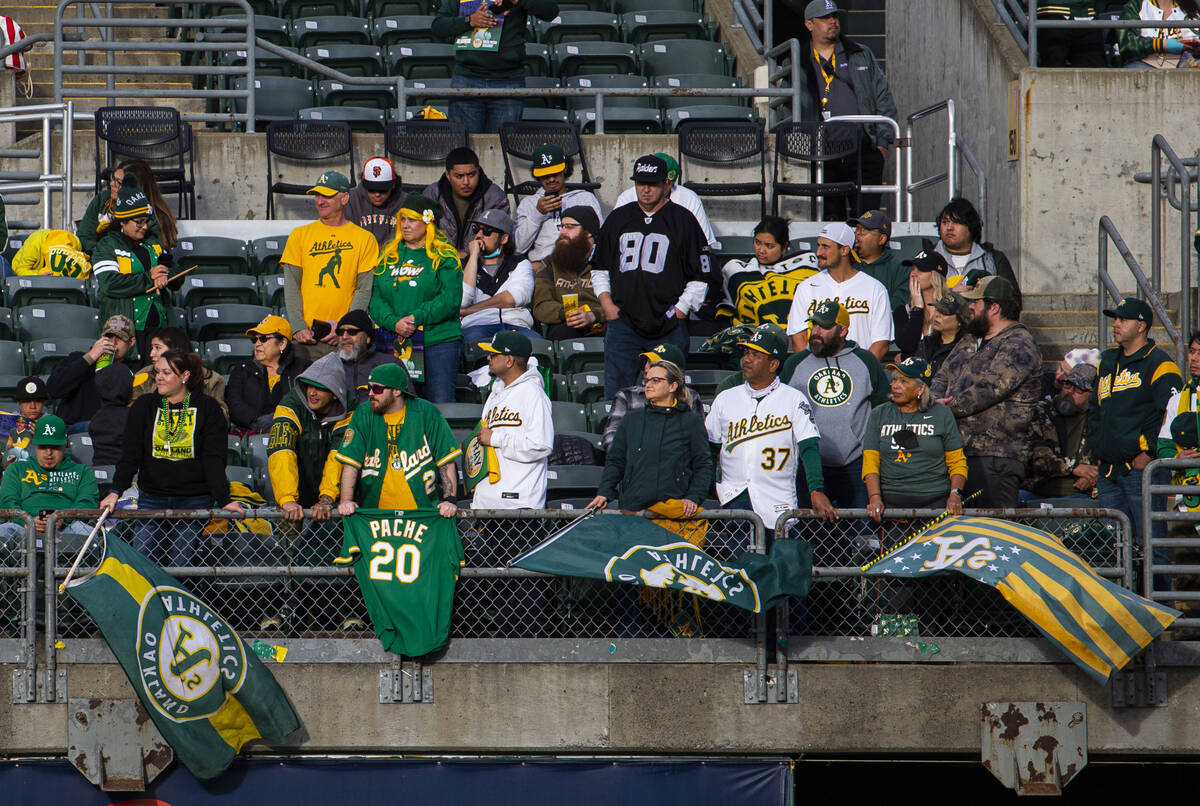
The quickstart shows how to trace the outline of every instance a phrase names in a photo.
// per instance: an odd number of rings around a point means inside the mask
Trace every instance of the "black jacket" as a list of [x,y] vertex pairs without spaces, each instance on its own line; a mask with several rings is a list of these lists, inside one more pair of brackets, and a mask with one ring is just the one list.
[[254,360],[250,359],[237,364],[230,373],[225,392],[225,400],[229,410],[230,421],[233,426],[247,429],[256,428],[256,421],[265,416],[267,421],[256,430],[264,431],[269,429],[275,408],[287,392],[293,388],[297,376],[311,363],[300,357],[295,349],[289,345],[282,357],[279,369],[279,379],[273,389],[269,387],[267,370]]
[[[51,398],[59,400],[57,413],[67,425],[89,420],[101,406],[103,401],[95,383],[95,365],[86,361],[84,352],[74,352],[57,364],[47,380],[47,391]],[[121,362],[117,362],[128,368],[131,374],[136,373],[138,368],[137,363],[131,361],[128,356]]]
[[133,376],[125,365],[116,364],[95,373],[94,384],[103,403],[91,418],[88,431],[93,443],[93,466],[114,465],[120,460],[132,390]]

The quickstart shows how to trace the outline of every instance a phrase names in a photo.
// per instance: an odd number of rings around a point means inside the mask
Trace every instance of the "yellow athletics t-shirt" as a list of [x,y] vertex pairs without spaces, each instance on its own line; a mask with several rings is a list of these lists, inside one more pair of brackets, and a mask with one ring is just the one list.
[[301,284],[304,322],[310,325],[317,320],[338,320],[349,311],[357,274],[374,270],[378,260],[378,247],[376,239],[371,233],[352,223],[330,228],[319,220],[295,229],[288,238],[280,262],[297,266],[302,269]]

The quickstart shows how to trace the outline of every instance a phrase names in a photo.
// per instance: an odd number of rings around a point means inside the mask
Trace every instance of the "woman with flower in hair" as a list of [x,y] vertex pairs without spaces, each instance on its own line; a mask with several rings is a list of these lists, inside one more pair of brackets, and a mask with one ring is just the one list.
[[369,313],[378,326],[395,332],[400,339],[424,345],[424,397],[431,402],[452,402],[462,340],[459,312],[463,286],[460,260],[457,251],[436,223],[441,205],[417,193],[408,193],[399,212],[397,234],[383,250],[376,269]]

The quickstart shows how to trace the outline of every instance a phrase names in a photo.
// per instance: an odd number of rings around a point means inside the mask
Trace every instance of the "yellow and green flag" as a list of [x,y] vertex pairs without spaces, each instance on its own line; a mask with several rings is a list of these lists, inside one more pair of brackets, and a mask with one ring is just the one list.
[[218,613],[126,543],[111,534],[106,540],[105,557],[98,570],[88,578],[72,582],[65,590],[90,613],[127,676],[137,695],[180,761],[199,779],[214,778],[226,769],[244,744],[257,739],[281,744],[300,724],[286,696],[266,667]]
[[915,578],[957,572],[994,587],[1019,611],[1098,683],[1105,683],[1181,614],[1177,611],[1149,600],[1098,576],[1089,565],[1066,547],[1056,536],[1032,527],[995,518],[956,516],[941,521],[862,569],[869,575]]

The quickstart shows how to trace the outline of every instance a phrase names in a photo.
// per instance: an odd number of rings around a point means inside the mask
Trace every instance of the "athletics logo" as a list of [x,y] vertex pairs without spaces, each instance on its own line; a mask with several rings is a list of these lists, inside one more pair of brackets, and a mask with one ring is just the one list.
[[748,577],[744,569],[726,567],[690,543],[679,542],[657,546],[639,545],[633,546],[620,556],[613,556],[606,564],[604,574],[607,581],[640,584],[647,587],[679,590],[715,601],[726,601],[757,613],[761,603],[757,586]]
[[837,406],[845,402],[851,395],[853,388],[853,382],[851,376],[843,370],[837,367],[829,366],[819,370],[810,377],[808,384],[809,397],[816,405],[828,407]]
[[149,590],[141,604],[138,620],[138,671],[148,699],[161,714],[176,722],[209,718],[225,704],[227,692],[236,692],[242,684],[246,669],[245,651],[242,642],[220,616],[185,589],[158,586]]

